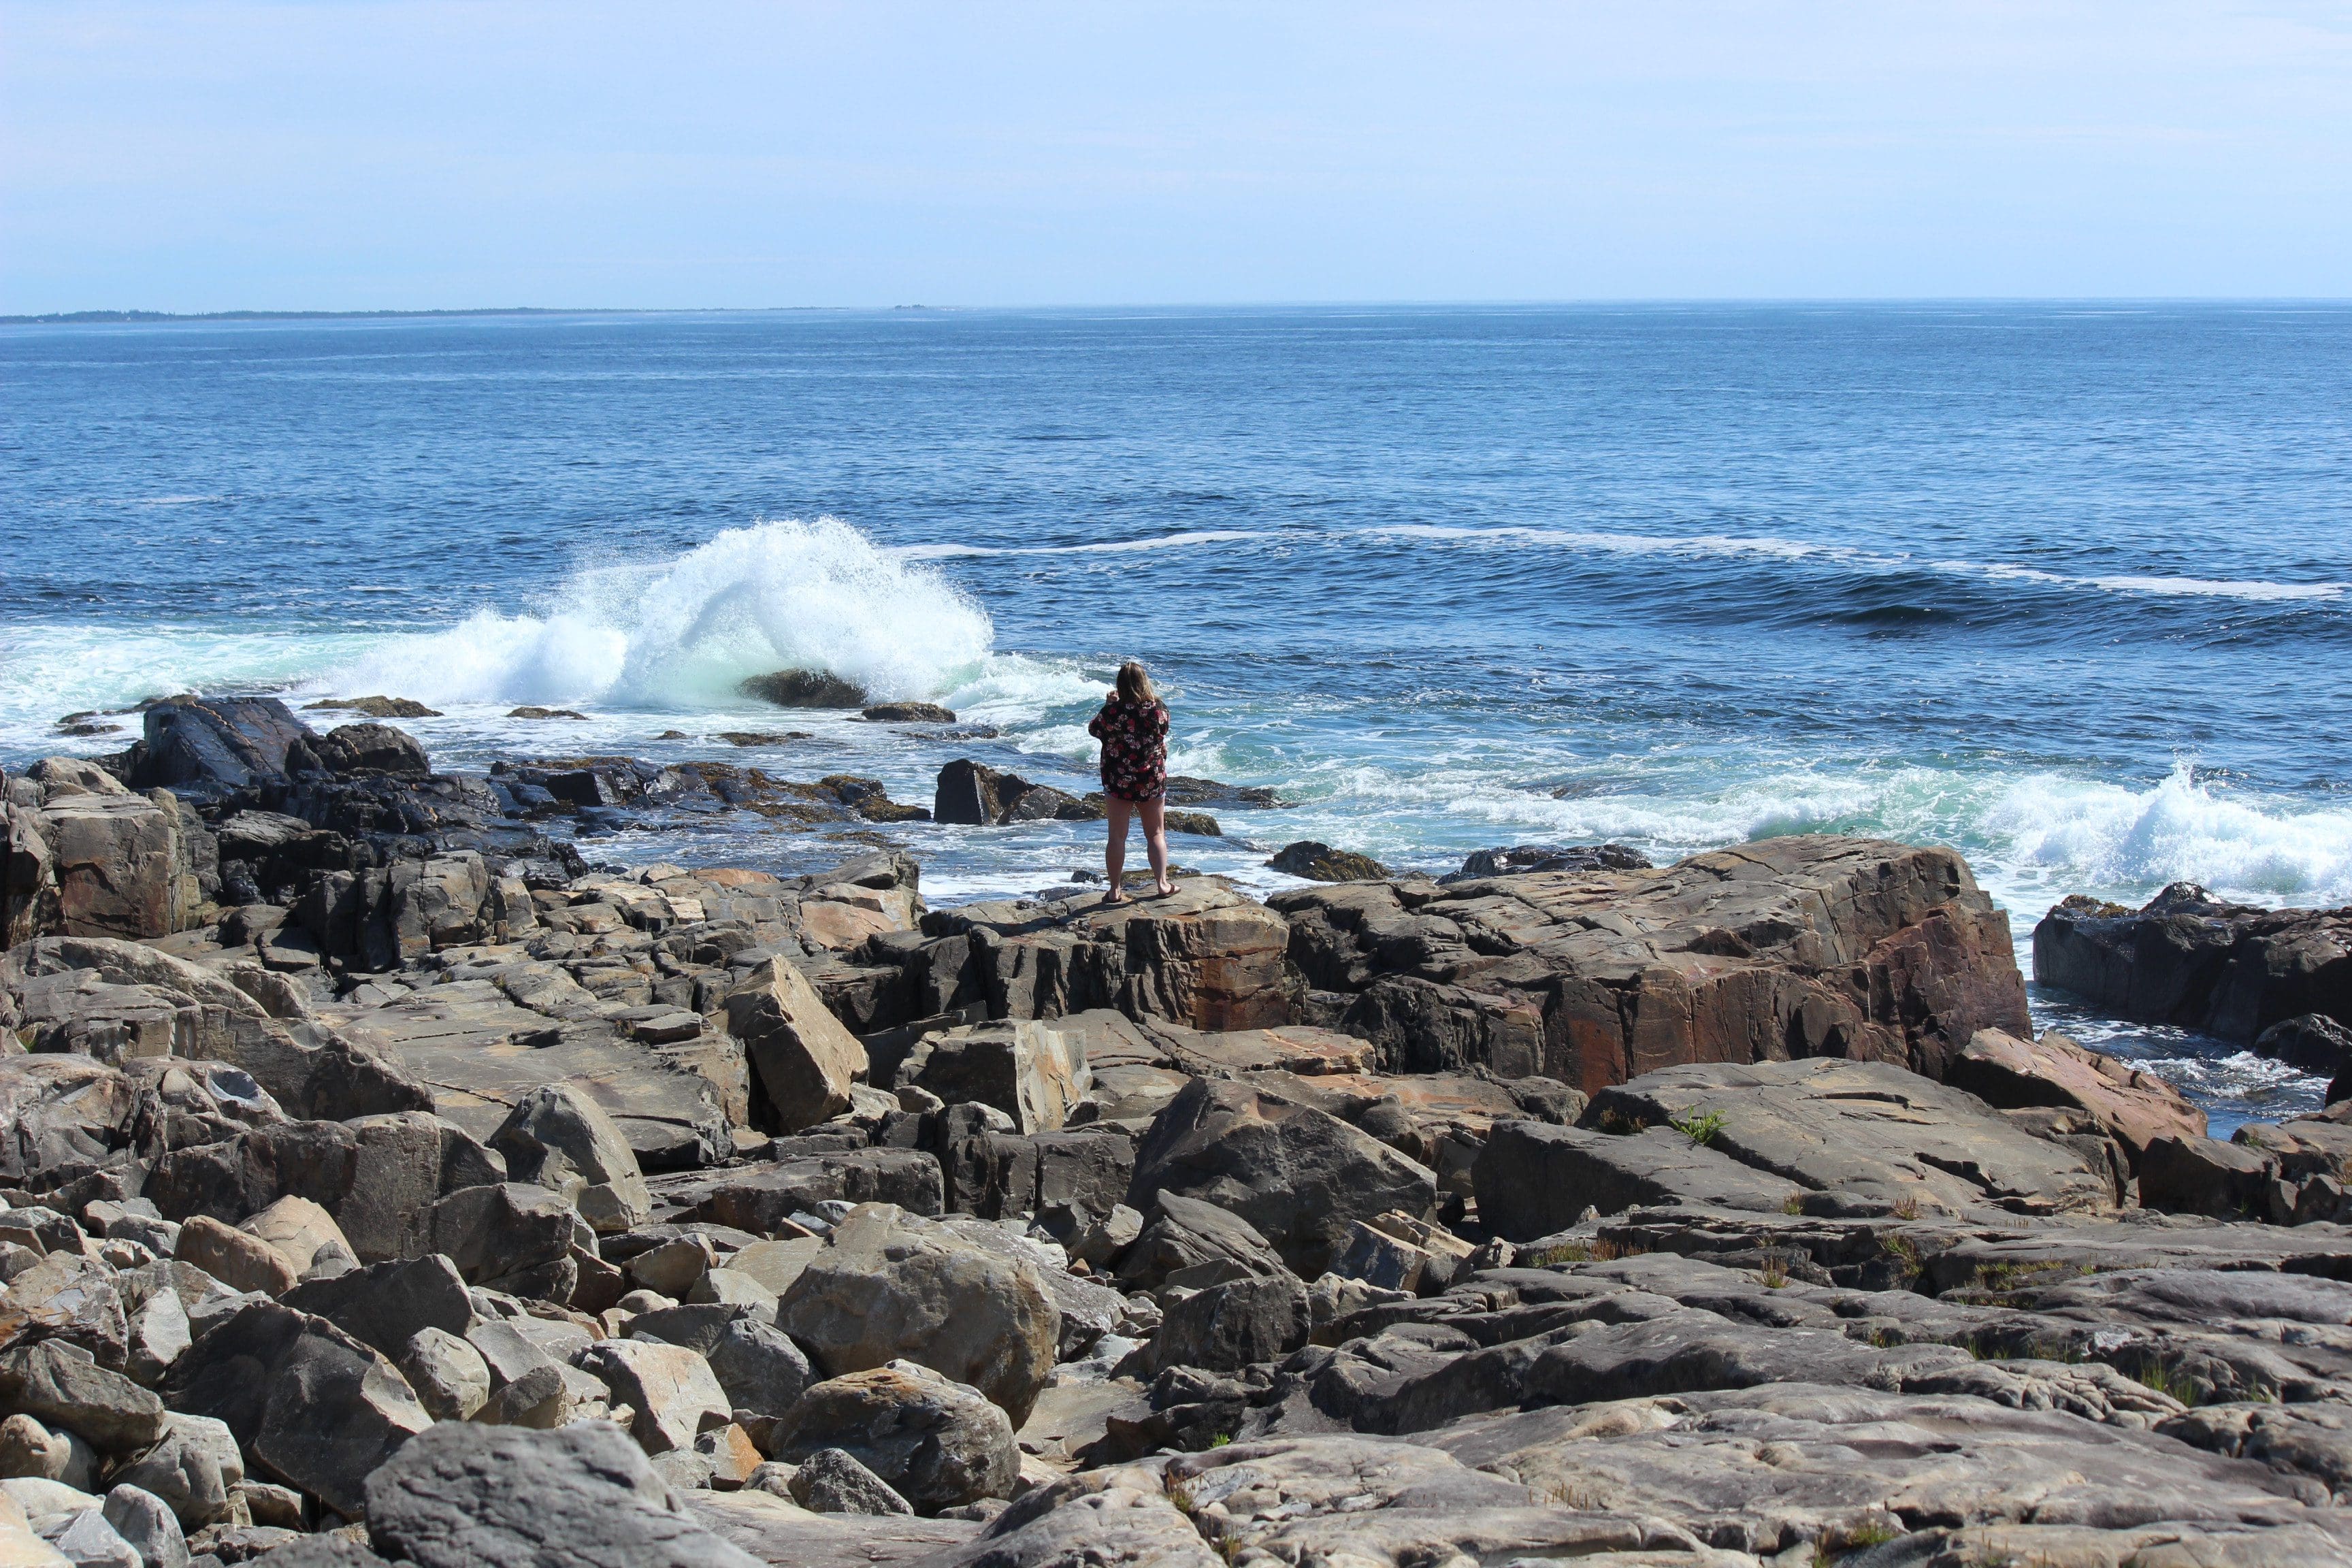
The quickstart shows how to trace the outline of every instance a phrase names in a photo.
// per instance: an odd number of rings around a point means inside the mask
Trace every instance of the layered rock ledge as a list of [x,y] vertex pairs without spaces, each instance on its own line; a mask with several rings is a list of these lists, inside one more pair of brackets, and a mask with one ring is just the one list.
[[[1455,1564],[1579,1558],[1633,1564],[2279,1564],[2352,1562],[2352,1105],[2210,1140],[2202,1115],[2163,1082],[2029,1026],[2003,921],[1950,852],[1827,837],[1777,840],[1650,869],[1547,854],[1551,871],[1321,885],[1261,903],[1213,878],[1118,908],[1061,893],[931,910],[910,857],[862,849],[824,871],[586,867],[558,831],[560,769],[452,779],[378,724],[313,734],[274,705],[165,704],[121,772],[54,760],[9,784],[13,938],[0,976],[0,1561],[37,1563],[1139,1563]],[[845,784],[813,801],[770,779],[747,785],[777,809],[852,813]],[[678,770],[627,787],[678,795],[746,780]],[[2331,971],[2272,944],[2262,967],[2316,986]],[[565,791],[620,797],[624,770],[599,763]]]

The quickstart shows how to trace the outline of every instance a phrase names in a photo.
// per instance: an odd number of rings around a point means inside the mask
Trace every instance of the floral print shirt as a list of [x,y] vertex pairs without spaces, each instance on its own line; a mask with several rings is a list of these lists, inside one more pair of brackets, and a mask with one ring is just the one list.
[[1113,696],[1088,725],[1089,733],[1102,742],[1100,770],[1106,792],[1121,800],[1133,803],[1157,799],[1164,793],[1166,781],[1166,738],[1170,723],[1169,711],[1160,703],[1135,704]]

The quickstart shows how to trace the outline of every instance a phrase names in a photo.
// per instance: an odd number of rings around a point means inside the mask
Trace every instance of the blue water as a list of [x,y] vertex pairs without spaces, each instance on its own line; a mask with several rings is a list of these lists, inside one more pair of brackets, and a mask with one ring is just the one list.
[[[1179,860],[1272,887],[1265,847],[1309,836],[1433,870],[1485,844],[1620,838],[1664,858],[1768,834],[1830,828],[1958,845],[2024,931],[2053,898],[2079,890],[2135,901],[2179,877],[2267,903],[2352,902],[2352,307],[1928,306],[833,312],[0,327],[0,760],[120,744],[54,736],[57,717],[181,689],[415,696],[447,714],[412,725],[446,764],[583,750],[751,760],[793,777],[854,769],[921,801],[941,760],[963,752],[1073,785],[1091,771],[1082,721],[1118,658],[1144,658],[1171,690],[1180,770],[1279,787],[1293,809],[1227,815],[1228,841],[1181,840]],[[1098,827],[903,830],[937,899],[1036,888],[1096,858]],[[833,668],[883,695],[942,700],[1003,738],[948,742],[745,704],[733,682],[782,665]],[[2043,1016],[2155,1061],[2230,1116],[2305,1102],[2316,1086],[2203,1041],[2107,1026],[2045,997]],[[713,857],[789,867],[838,848],[706,821],[605,839],[605,858]],[[745,754],[698,736],[740,727],[811,730],[812,740]],[[521,701],[578,706],[591,721],[556,726],[505,719]]]

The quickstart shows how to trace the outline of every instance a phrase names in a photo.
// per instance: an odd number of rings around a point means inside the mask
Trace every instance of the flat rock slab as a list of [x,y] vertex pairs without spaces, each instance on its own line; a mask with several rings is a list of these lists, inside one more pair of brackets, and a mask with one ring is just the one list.
[[2074,1148],[2034,1136],[1996,1115],[1977,1098],[1885,1063],[1820,1058],[1737,1066],[1712,1064],[1665,1068],[1597,1095],[1580,1122],[1603,1129],[1680,1125],[1708,1148],[1754,1170],[1784,1178],[1815,1193],[1960,1215],[1987,1211],[2038,1215],[2108,1210],[2114,1202],[2110,1177]]
[[672,1063],[649,1047],[623,1042],[610,1025],[600,1022],[562,1024],[513,1003],[490,982],[458,981],[423,989],[391,1004],[346,1015],[338,1025],[352,1039],[398,1061],[431,1089],[436,1111],[487,1142],[515,1104],[530,1092],[552,1081],[571,1081],[614,1120],[641,1163],[651,1169],[718,1163],[732,1150],[719,1091],[703,1076]]
[[871,1565],[916,1562],[969,1542],[982,1531],[979,1522],[949,1519],[816,1513],[761,1490],[685,1493],[688,1510],[699,1524],[735,1548],[774,1568],[867,1568]]
[[1567,1229],[1590,1207],[1607,1216],[1643,1205],[1688,1204],[1775,1214],[1801,1199],[1803,1189],[1786,1178],[1753,1169],[1670,1128],[1655,1127],[1627,1134],[1520,1121],[1505,1123],[1492,1132],[1474,1168],[1481,1219],[1497,1234],[1522,1242]]
[[2165,1521],[2273,1527],[2330,1522],[2335,1510],[2306,1507],[2294,1482],[2257,1465],[2201,1451],[2171,1439],[2048,1411],[2020,1410],[1966,1395],[1910,1396],[1861,1389],[1789,1384],[1475,1418],[1416,1438],[1480,1469],[1512,1479],[1571,1506],[1662,1515],[1717,1545],[1768,1555],[1832,1532],[1851,1537],[1876,1521],[1882,1531],[2012,1521],[2062,1523],[2117,1531]]

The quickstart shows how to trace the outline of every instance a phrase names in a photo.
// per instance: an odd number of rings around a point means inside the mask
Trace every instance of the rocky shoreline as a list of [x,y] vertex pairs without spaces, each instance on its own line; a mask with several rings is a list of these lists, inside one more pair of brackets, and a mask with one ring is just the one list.
[[[157,703],[131,751],[100,762],[50,759],[7,783],[6,957],[0,963],[0,1563],[1202,1563],[1459,1565],[1586,1557],[1629,1564],[2275,1564],[2352,1562],[2352,1105],[2210,1140],[2202,1113],[2158,1079],[2032,1027],[2004,919],[1951,851],[1832,837],[1772,839],[1653,868],[1619,850],[1492,852],[1453,877],[1330,880],[1258,900],[1212,877],[1115,908],[1078,882],[1027,898],[928,909],[915,859],[863,834],[923,812],[980,823],[1085,813],[1087,802],[966,762],[924,809],[846,775],[798,784],[733,765],[586,758],[438,776],[414,739],[381,721],[316,731],[273,700]],[[2352,912],[2250,910],[2174,888],[2138,912],[2070,899],[2036,932],[2037,975],[2126,1016],[2208,1027],[2321,1072],[2352,1067]],[[591,866],[565,822],[709,803],[843,837],[837,866],[793,878],[745,868]],[[1188,805],[1244,811],[1270,802],[1188,780]]]

